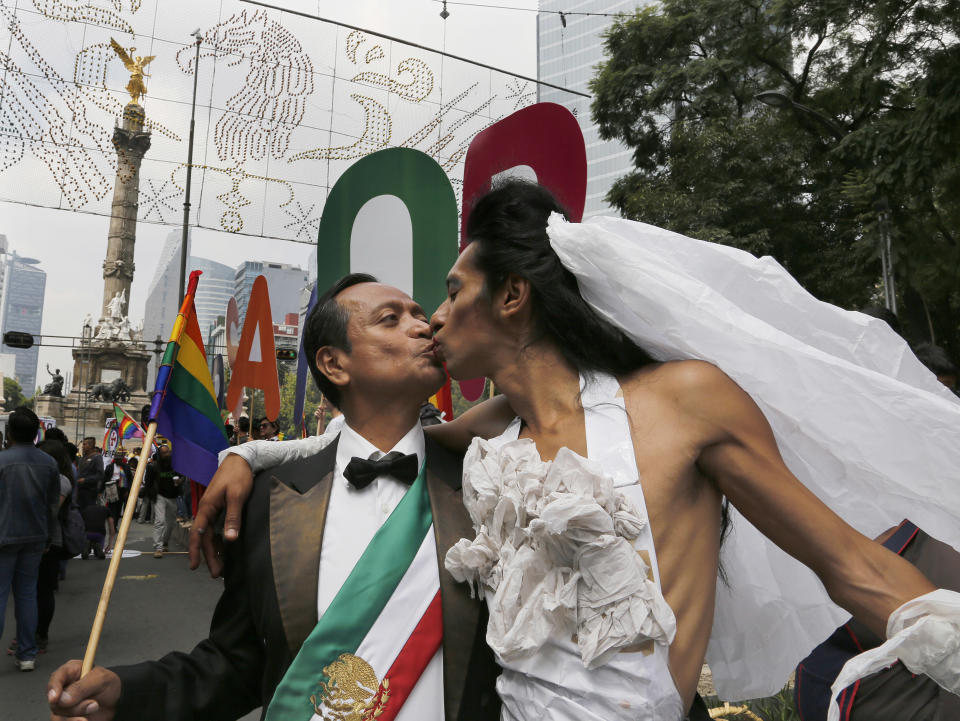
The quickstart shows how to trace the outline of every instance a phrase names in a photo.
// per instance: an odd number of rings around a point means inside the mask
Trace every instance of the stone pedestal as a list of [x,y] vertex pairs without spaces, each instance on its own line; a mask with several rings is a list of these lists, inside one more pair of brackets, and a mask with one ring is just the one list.
[[[87,393],[80,393],[78,389],[65,397],[37,396],[35,403],[35,411],[38,416],[56,418],[57,426],[64,431],[70,440],[79,446],[83,437],[90,436],[95,437],[98,447],[101,443],[108,419],[114,418],[113,404],[87,400]],[[139,422],[141,407],[150,402],[150,394],[146,392],[137,392],[132,395],[129,401],[120,404],[124,410]],[[133,439],[131,448],[140,444],[140,439]]]
[[84,343],[78,348],[74,348],[72,352],[74,359],[73,377],[75,386],[87,390],[97,383],[112,381],[116,377],[122,378],[133,392],[147,391],[148,364],[153,354],[143,348],[142,344],[118,341],[108,342],[94,342]]

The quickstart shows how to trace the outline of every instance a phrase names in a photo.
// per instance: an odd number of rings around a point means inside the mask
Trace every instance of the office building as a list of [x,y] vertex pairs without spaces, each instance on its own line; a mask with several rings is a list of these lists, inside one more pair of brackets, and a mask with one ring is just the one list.
[[[16,331],[32,334],[38,341],[41,331],[47,273],[38,267],[39,260],[19,256],[13,251],[2,255],[2,302],[0,306],[0,333]],[[39,347],[34,345],[27,349],[4,348],[4,352],[15,355],[15,375],[26,397],[32,397],[36,390]]]
[[[148,291],[144,311],[144,329],[143,336],[148,348],[152,349],[152,343],[158,335],[164,344],[168,339],[182,300],[179,296],[179,281],[181,234],[179,230],[170,233],[163,247],[155,274]],[[206,336],[218,317],[224,315],[234,287],[234,269],[226,265],[204,258],[189,256],[187,262],[187,278],[193,270],[203,271],[195,296],[197,316],[202,335]],[[152,358],[147,376],[152,379],[155,375],[156,360]]]
[[272,322],[276,324],[285,324],[287,313],[295,313],[299,311],[301,290],[309,284],[308,271],[294,265],[262,261],[246,261],[237,267],[234,278],[234,296],[237,302],[241,327],[242,328],[254,281],[259,274],[265,277],[269,293]]
[[[588,83],[595,73],[595,66],[604,59],[603,33],[616,19],[603,14],[630,13],[651,3],[644,0],[541,0],[537,23],[538,43],[538,80],[585,93],[590,93]],[[614,182],[633,168],[632,151],[618,141],[602,140],[591,116],[589,99],[546,87],[539,86],[539,102],[557,102],[574,112],[583,132],[586,148],[588,176],[584,216],[617,214],[606,201],[605,196]],[[594,15],[565,15],[563,21],[557,11],[568,13],[598,13]]]

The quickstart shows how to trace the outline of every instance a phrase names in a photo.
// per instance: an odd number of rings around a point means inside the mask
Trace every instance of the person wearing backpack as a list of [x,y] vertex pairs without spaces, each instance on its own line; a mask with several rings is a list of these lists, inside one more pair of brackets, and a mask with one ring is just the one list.
[[44,440],[36,447],[53,458],[57,465],[59,473],[60,495],[57,517],[59,521],[54,530],[50,545],[41,558],[37,587],[38,620],[36,635],[36,645],[39,653],[44,653],[47,649],[49,628],[55,612],[55,593],[58,589],[60,561],[73,556],[76,542],[76,532],[71,530],[71,522],[75,527],[75,519],[71,519],[71,506],[78,517],[79,513],[72,501],[71,462],[65,445],[57,440]]

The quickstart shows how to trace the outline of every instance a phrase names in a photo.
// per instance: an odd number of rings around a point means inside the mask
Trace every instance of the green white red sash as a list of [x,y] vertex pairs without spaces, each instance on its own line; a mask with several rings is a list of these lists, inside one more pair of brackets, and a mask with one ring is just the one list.
[[417,479],[373,538],[325,613],[300,649],[277,688],[267,710],[266,721],[306,721],[357,711],[364,720],[393,721],[442,641],[442,617],[436,549],[424,464]]

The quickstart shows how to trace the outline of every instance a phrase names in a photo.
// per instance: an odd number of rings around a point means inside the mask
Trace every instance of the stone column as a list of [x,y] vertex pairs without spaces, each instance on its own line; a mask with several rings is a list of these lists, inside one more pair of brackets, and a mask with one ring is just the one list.
[[139,175],[141,162],[151,143],[150,132],[144,129],[145,113],[141,106],[132,102],[125,105],[121,125],[114,128],[113,141],[118,159],[106,256],[103,265],[104,290],[101,311],[101,321],[110,316],[106,307],[116,294],[122,292],[126,301],[119,311],[122,316],[128,315],[130,289],[134,272],[134,250],[138,209]]

